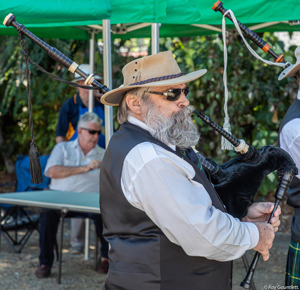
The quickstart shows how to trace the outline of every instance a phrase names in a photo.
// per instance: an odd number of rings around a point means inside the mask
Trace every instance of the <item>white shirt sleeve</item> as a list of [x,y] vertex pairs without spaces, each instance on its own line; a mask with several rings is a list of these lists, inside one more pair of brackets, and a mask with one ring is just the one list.
[[[298,169],[300,168],[300,118],[296,118],[287,123],[283,128],[280,134],[280,147],[287,152],[288,152],[294,161]],[[300,178],[300,172],[298,172],[297,178]]]
[[130,203],[137,208],[144,211],[155,224],[161,229],[171,242],[181,246],[188,255],[195,256],[200,256],[219,261],[227,261],[236,259],[243,255],[245,251],[256,246],[259,238],[258,228],[253,224],[241,222],[228,214],[220,211],[213,206],[209,195],[202,184],[192,180],[195,174],[192,166],[174,154],[158,146],[148,143],[143,143],[132,149],[125,159],[123,167],[121,184],[124,194]]
[[61,141],[60,143],[56,144],[51,153],[47,161],[47,162],[44,173],[45,176],[49,177],[49,168],[56,165],[64,165],[64,160],[63,145]]

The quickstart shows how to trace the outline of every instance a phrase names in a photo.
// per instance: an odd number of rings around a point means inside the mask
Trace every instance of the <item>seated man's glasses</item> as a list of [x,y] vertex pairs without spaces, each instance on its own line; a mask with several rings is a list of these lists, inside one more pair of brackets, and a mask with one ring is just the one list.
[[188,97],[189,91],[189,87],[185,87],[184,89],[170,89],[166,92],[157,92],[149,91],[149,93],[160,95],[164,95],[168,101],[175,101],[179,99],[182,91],[186,97]]
[[101,130],[97,131],[99,130],[94,130],[86,128],[81,127],[81,129],[85,130],[89,132],[89,134],[93,135],[97,133],[99,136],[101,134]]

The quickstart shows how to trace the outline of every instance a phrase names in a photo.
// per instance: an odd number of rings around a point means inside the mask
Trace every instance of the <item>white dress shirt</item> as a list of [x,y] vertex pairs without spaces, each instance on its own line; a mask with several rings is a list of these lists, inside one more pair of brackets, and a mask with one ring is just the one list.
[[[228,214],[220,211],[213,206],[209,195],[203,185],[193,180],[195,172],[192,166],[181,158],[159,146],[149,142],[144,142],[134,147],[125,158],[122,171],[121,184],[124,195],[131,205],[145,212],[149,217],[164,233],[171,242],[181,246],[187,255],[204,257],[220,261],[227,261],[236,259],[243,255],[246,250],[251,249],[257,245],[259,238],[258,228],[252,223],[241,222]],[[147,130],[146,124],[135,118],[130,116],[127,121]],[[174,151],[176,146],[169,145]]]
[[[78,142],[78,137],[75,141],[61,142],[55,145],[47,162],[44,174],[45,176],[49,176],[48,172],[49,168],[56,165],[69,166],[73,167],[78,166],[85,166],[93,160],[102,160],[105,152],[105,150],[97,145],[85,155],[84,154]],[[53,190],[57,190],[75,192],[80,192],[99,193],[99,179],[100,169],[95,169],[87,172],[66,177],[62,178],[52,178],[49,188]]]
[[[297,168],[300,169],[300,118],[295,118],[284,125],[283,129],[282,129],[279,137],[280,139],[280,147],[290,154],[295,163]],[[298,91],[297,98],[299,101],[300,99],[300,91]],[[300,179],[300,171],[299,169],[299,174],[295,176]]]

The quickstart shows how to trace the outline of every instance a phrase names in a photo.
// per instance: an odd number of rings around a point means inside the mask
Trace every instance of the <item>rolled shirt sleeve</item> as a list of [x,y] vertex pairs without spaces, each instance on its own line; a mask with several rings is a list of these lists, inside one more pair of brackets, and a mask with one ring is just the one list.
[[49,177],[49,172],[48,172],[50,167],[58,165],[64,165],[64,159],[63,146],[63,142],[56,144],[51,153],[49,158],[48,158],[44,173],[45,176]]
[[230,215],[219,210],[214,207],[210,197],[203,185],[193,180],[195,172],[192,166],[174,154],[154,144],[142,143],[131,150],[124,162],[121,182],[124,194],[128,201],[137,208],[144,211],[149,217],[164,233],[171,242],[181,246],[186,253],[191,256],[199,256],[220,261],[227,261],[236,259],[243,255],[245,251],[256,246],[259,238],[258,228],[253,224],[241,222]]

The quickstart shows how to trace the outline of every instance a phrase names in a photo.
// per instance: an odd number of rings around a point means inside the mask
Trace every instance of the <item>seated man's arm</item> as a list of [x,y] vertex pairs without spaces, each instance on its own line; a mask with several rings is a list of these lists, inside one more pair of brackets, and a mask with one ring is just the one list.
[[65,142],[55,145],[47,162],[44,174],[49,177],[52,178],[57,178],[55,179],[63,178],[77,174],[84,173],[97,168],[100,168],[101,162],[100,160],[93,160],[88,164],[84,166],[76,166],[72,164],[68,163],[66,163],[67,157],[66,159],[65,149],[63,149],[65,145]]
[[48,176],[51,178],[57,178],[55,179],[63,178],[82,173],[85,173],[91,170],[95,169],[100,168],[101,162],[100,160],[92,160],[90,163],[84,166],[69,166],[57,165],[53,166],[48,169]]

